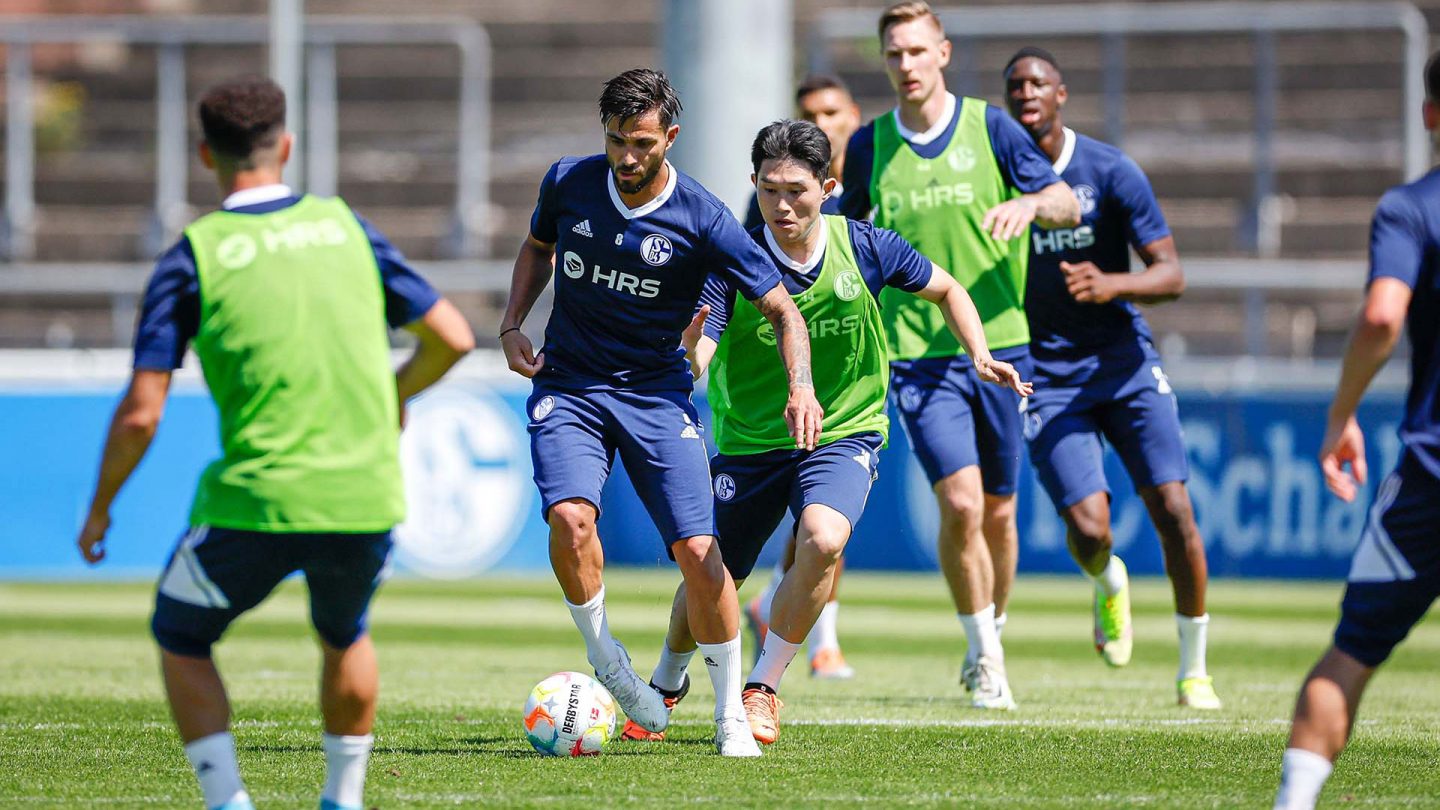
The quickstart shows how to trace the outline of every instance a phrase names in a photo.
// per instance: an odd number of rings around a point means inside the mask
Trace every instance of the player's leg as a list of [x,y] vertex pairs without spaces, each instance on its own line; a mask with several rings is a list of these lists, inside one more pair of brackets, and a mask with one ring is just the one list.
[[253,806],[240,776],[233,738],[229,730],[230,707],[224,686],[210,652],[233,620],[262,601],[293,568],[284,538],[256,533],[198,527],[184,535],[161,576],[151,628],[161,651],[161,669],[170,708],[208,809],[244,810]]
[[[741,701],[741,647],[739,635],[739,609],[733,579],[724,566],[715,536],[714,505],[706,446],[700,436],[700,420],[688,395],[678,392],[616,392],[606,395],[613,405],[607,412],[607,425],[637,492],[683,575],[690,631],[710,675],[716,696],[717,748],[725,756],[759,756],[759,750],[750,736]],[[668,715],[658,691],[646,688],[658,701],[668,723]],[[653,732],[663,730],[664,722],[656,728],[635,718]]]
[[321,796],[321,810],[355,810],[362,808],[367,767],[374,740],[372,735],[379,688],[379,674],[374,647],[367,630],[368,609],[374,594],[385,577],[392,544],[389,533],[308,536],[300,540],[304,571],[310,593],[311,618],[320,640],[322,655],[320,701],[324,725],[321,743],[326,756],[326,780]]
[[842,652],[838,636],[839,586],[845,567],[844,555],[837,561],[828,598],[806,640],[808,650],[811,676],[823,680],[846,680],[854,677],[855,671],[847,662]]

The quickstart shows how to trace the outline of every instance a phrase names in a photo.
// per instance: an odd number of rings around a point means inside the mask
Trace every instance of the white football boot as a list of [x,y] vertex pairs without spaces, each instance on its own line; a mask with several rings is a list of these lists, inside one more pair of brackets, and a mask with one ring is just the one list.
[[988,656],[981,656],[967,673],[970,675],[969,681],[973,684],[971,699],[972,708],[992,710],[1014,710],[1017,705],[1010,690],[1003,663]]
[[603,671],[596,671],[596,677],[614,698],[628,718],[648,731],[663,732],[669,724],[670,713],[662,695],[638,676],[631,665],[629,653],[617,639],[615,643],[620,654],[615,661]]
[[716,746],[719,754],[726,757],[761,757],[762,753],[759,745],[754,736],[747,717],[742,715],[738,717],[725,717],[717,720]]

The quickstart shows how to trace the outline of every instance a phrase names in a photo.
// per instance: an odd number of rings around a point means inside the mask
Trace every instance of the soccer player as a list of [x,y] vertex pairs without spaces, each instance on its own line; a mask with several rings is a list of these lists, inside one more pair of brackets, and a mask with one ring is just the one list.
[[[1390,189],[1379,202],[1371,229],[1369,281],[1364,306],[1350,338],[1319,457],[1328,489],[1348,503],[1367,480],[1364,436],[1354,416],[1367,386],[1386,361],[1408,323],[1411,379],[1399,435],[1404,449],[1396,468],[1380,485],[1354,555],[1333,643],[1310,672],[1298,696],[1275,809],[1304,810],[1312,808],[1352,730],[1361,697],[1371,677],[1440,595],[1440,546],[1435,529],[1440,522],[1440,268],[1440,207],[1440,172],[1433,170],[1416,181]],[[1440,129],[1440,54],[1435,54],[1425,68],[1424,123],[1432,133]]]
[[[662,696],[636,675],[625,650],[612,636],[605,616],[602,548],[596,529],[601,492],[617,451],[691,592],[689,617],[716,691],[717,749],[725,756],[759,756],[741,705],[739,611],[733,582],[716,546],[707,454],[691,395],[694,383],[680,338],[695,311],[705,278],[713,272],[730,280],[771,322],[787,375],[789,396],[780,406],[796,448],[814,448],[824,413],[815,399],[805,324],[769,260],[720,201],[665,160],[679,130],[680,101],[662,73],[636,68],[607,81],[598,103],[606,153],[557,161],[543,180],[527,238],[516,261],[510,297],[500,334],[510,368],[535,381],[528,405],[534,471],[550,533],[550,558],[572,616],[586,643],[589,662],[630,719],[649,731],[663,731],[670,717]],[[537,354],[520,327],[549,280],[557,252],[560,267],[543,351]]]
[[[785,572],[773,603],[769,632],[744,690],[744,703],[755,740],[769,745],[779,737],[780,679],[825,605],[839,558],[864,507],[888,433],[888,359],[878,299],[882,287],[898,289],[935,305],[955,339],[965,346],[979,378],[1027,395],[1030,389],[1012,366],[990,357],[979,315],[964,288],[892,232],[820,211],[836,182],[829,175],[829,141],[817,126],[801,121],[777,121],[759,131],[750,156],[765,222],[751,234],[765,248],[809,325],[818,399],[827,411],[817,449],[795,450],[776,406],[786,390],[767,353],[776,338],[757,308],[737,301],[734,282],[713,276],[701,297],[703,305],[686,337],[697,375],[713,364],[711,395],[719,454],[711,461],[722,559],[737,583],[749,576],[762,547],[788,510],[797,522],[794,564]],[[686,619],[686,587],[678,590],[670,630],[651,684],[678,701],[694,646]]]
[[[438,380],[475,342],[463,316],[421,279],[392,245],[339,199],[295,195],[279,181],[293,141],[284,128],[285,98],[280,88],[266,79],[241,78],[210,88],[199,104],[201,159],[215,173],[224,198],[221,210],[199,218],[158,262],[145,294],[135,344],[133,377],[111,423],[92,503],[77,544],[88,563],[103,561],[111,502],[145,454],[161,418],[172,375],[192,341],[219,415],[222,456],[203,472],[196,492],[189,523],[159,582],[152,625],[170,706],[208,808],[253,808],[238,771],[228,699],[210,652],[232,621],[261,602],[287,575],[303,570],[310,592],[311,615],[323,654],[320,694],[327,777],[319,807],[360,809],[379,684],[375,653],[365,627],[369,602],[382,579],[391,549],[391,529],[405,513],[398,443],[404,401]],[[390,370],[388,328],[403,325],[420,339],[414,354],[396,373]]]
[[[839,213],[839,202],[843,190],[839,181],[843,174],[845,150],[849,139],[862,123],[860,109],[842,80],[834,76],[814,75],[805,79],[796,91],[796,103],[801,119],[817,125],[828,137],[831,149],[830,178],[836,180],[836,186],[824,199],[821,210],[825,214]],[[807,640],[811,676],[822,679],[849,679],[855,672],[846,662],[840,648],[837,631],[839,581],[844,564],[843,557],[837,564],[836,573],[829,598]],[[756,640],[755,654],[762,648],[771,606],[785,569],[794,561],[795,537],[792,532],[785,550],[764,590],[745,605],[745,618]],[[746,231],[751,231],[764,224],[757,193],[752,198],[745,222]]]
[[[1132,639],[1128,578],[1123,560],[1112,553],[1110,494],[1103,470],[1104,441],[1121,457],[1159,535],[1176,603],[1180,658],[1177,687],[1179,705],[1217,710],[1221,705],[1206,669],[1206,558],[1186,486],[1188,469],[1175,396],[1161,366],[1148,326],[1136,306],[1177,299],[1185,285],[1176,246],[1145,174],[1120,150],[1064,127],[1061,114],[1068,94],[1054,56],[1034,47],[1019,50],[1003,71],[1010,113],[1025,127],[1081,201],[1082,221],[1077,228],[1033,229],[1026,303],[1037,392],[1028,402],[1024,429],[1038,477],[1065,522],[1071,555],[1096,587],[1092,604],[1095,646],[1106,663],[1117,668],[1130,662]],[[1131,247],[1145,264],[1145,271],[1130,274]]]
[[[972,97],[961,100],[947,92],[943,73],[952,51],[939,20],[926,2],[901,2],[887,8],[880,17],[879,33],[888,75],[897,96],[897,108],[859,129],[848,147],[842,213],[858,220],[873,212],[875,224],[895,231],[956,278],[974,299],[993,355],[1029,375],[1029,334],[1023,307],[1029,226],[1070,227],[1079,223],[1079,203],[1023,130],[1001,110]],[[893,395],[914,450],[934,490],[941,514],[937,553],[969,645],[961,678],[976,708],[1013,709],[1000,638],[1018,550],[1015,499],[1021,456],[1021,397],[1012,390],[982,385],[936,308],[898,291],[885,291],[882,304],[891,357]]]

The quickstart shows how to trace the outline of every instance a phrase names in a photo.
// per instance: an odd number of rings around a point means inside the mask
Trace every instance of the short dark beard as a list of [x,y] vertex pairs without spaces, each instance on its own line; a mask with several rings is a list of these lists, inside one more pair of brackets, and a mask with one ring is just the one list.
[[617,189],[624,194],[636,194],[655,179],[664,164],[664,160],[662,157],[650,171],[644,174],[637,180],[628,182],[621,179],[618,175],[618,168],[612,166],[612,175]]

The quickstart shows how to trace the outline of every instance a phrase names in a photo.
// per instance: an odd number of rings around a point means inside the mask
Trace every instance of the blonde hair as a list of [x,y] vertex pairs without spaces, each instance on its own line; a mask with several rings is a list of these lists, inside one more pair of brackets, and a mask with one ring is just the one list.
[[878,27],[878,36],[883,40],[887,29],[893,25],[927,17],[929,18],[943,37],[945,36],[944,28],[940,19],[929,3],[924,0],[904,0],[900,2],[894,3],[884,10],[879,20]]

